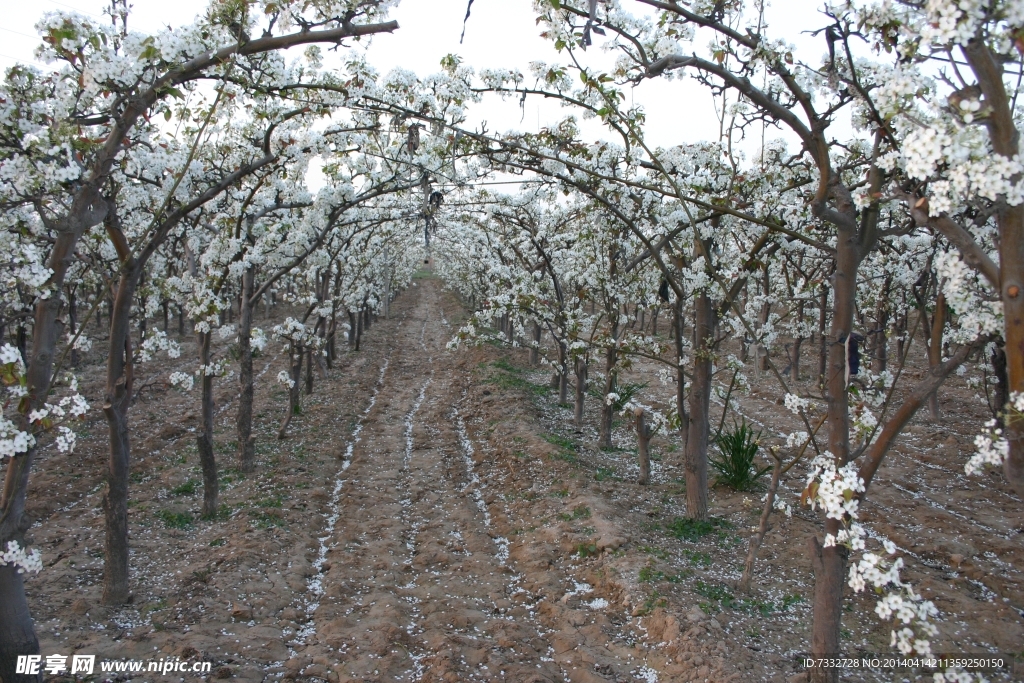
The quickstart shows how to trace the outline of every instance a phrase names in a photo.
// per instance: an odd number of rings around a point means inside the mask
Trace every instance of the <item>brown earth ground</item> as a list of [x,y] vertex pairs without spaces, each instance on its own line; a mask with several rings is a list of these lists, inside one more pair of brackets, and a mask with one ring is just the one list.
[[[795,506],[807,470],[795,467],[780,492],[795,508],[791,519],[778,515],[762,549],[751,596],[734,590],[762,494],[712,489],[712,527],[685,525],[680,448],[674,436],[656,436],[653,484],[636,486],[635,438],[624,423],[615,433],[616,450],[596,449],[597,398],[588,402],[588,424],[580,433],[571,428],[571,410],[556,404],[542,370],[529,368],[525,353],[488,346],[458,350],[445,348],[466,313],[438,281],[424,274],[365,335],[361,351],[344,353],[335,368],[319,378],[283,441],[275,435],[287,399],[275,378],[287,361],[274,342],[257,362],[258,472],[245,477],[234,469],[234,381],[218,381],[217,447],[222,479],[222,515],[200,520],[201,484],[194,437],[198,396],[166,387],[168,374],[194,366],[194,344],[184,339],[182,358],[140,366],[138,383],[145,386],[131,412],[134,458],[130,509],[134,600],[115,610],[100,605],[103,552],[102,501],[106,430],[99,408],[103,367],[98,357],[87,358],[80,373],[92,407],[73,457],[46,447],[31,485],[32,542],[43,552],[45,571],[27,582],[43,654],[97,654],[97,659],[210,660],[213,679],[323,681],[789,681],[802,671],[796,656],[808,647],[811,580],[805,539],[819,527],[816,516]],[[958,377],[943,392],[943,424],[915,421],[875,481],[865,515],[870,530],[896,541],[907,565],[903,575],[942,610],[937,652],[999,652],[1019,655],[1024,649],[1021,500],[997,474],[967,479],[962,471],[985,406]],[[777,434],[799,428],[768,380],[751,378],[753,390],[738,397],[738,411],[764,430],[765,444],[782,443]],[[843,634],[851,652],[888,652],[889,627],[875,619],[869,597],[850,598]],[[642,400],[663,405],[672,391],[657,380],[655,366],[639,364],[623,380],[646,383]],[[914,672],[857,671],[843,680],[919,680]],[[199,674],[106,674],[108,680],[199,680]]]

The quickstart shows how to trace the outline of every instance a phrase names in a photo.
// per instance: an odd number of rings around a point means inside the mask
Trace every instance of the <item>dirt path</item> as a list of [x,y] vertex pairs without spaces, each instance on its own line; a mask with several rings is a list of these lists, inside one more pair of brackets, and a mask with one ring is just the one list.
[[[295,677],[347,681],[592,681],[659,680],[655,671],[645,666],[644,639],[627,618],[610,619],[604,612],[610,603],[590,585],[551,559],[567,553],[556,544],[567,535],[556,530],[544,537],[514,544],[505,536],[510,532],[508,493],[533,481],[510,482],[494,460],[480,452],[492,446],[471,436],[463,412],[478,418],[469,390],[479,391],[465,357],[445,349],[452,332],[443,312],[444,294],[435,281],[426,280],[408,297],[416,297],[393,337],[372,396],[349,441],[326,518],[325,531],[304,602],[308,621],[289,643]],[[542,499],[528,515],[541,524],[550,520],[550,504]]]
[[[507,565],[507,545],[491,537],[490,515],[475,495],[482,484],[472,473],[471,444],[460,430],[456,407],[464,381],[445,346],[451,335],[443,315],[438,287],[428,280],[416,290],[417,302],[398,329],[371,406],[362,418],[359,433],[353,438],[338,486],[337,527],[325,545],[324,559],[312,584],[325,587],[306,629],[298,638],[309,646],[303,654],[315,664],[302,672],[307,676],[324,676],[341,659],[341,673],[357,680],[525,680],[558,674],[541,629],[534,621],[510,619],[506,614],[513,574]],[[503,651],[496,658],[492,646]]]

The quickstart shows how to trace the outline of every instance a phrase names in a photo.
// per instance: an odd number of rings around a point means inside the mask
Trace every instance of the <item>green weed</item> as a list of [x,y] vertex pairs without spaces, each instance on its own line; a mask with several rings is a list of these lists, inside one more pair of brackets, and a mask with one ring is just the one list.
[[666,526],[666,532],[678,539],[694,542],[712,533],[722,534],[721,530],[731,528],[731,524],[723,519],[713,517],[706,521],[687,518],[676,518]]
[[709,456],[709,462],[718,473],[716,483],[720,483],[738,491],[748,491],[754,488],[758,479],[771,469],[771,467],[758,468],[754,462],[759,446],[762,431],[754,432],[747,424],[744,419],[739,426],[734,422],[731,430],[722,432],[715,437],[715,443],[721,454],[720,460]]
[[587,542],[576,545],[575,554],[582,559],[597,556],[598,549],[595,543],[585,543]]
[[174,496],[192,496],[197,492],[199,485],[197,481],[193,480],[189,480],[171,489],[170,493]]
[[591,512],[587,506],[581,504],[576,506],[573,510],[571,514],[565,513],[558,514],[558,517],[564,521],[572,521],[590,518]]
[[186,512],[174,512],[167,510],[162,510],[157,515],[163,522],[166,527],[181,530],[188,529],[193,523],[193,518],[191,514]]

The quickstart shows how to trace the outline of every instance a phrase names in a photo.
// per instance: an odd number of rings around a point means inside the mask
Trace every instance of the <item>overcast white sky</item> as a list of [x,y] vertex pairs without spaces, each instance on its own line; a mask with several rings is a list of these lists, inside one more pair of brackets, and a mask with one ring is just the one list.
[[[424,75],[438,70],[441,57],[456,52],[473,68],[498,67],[520,68],[525,74],[530,61],[561,62],[550,43],[540,38],[530,0],[475,0],[464,43],[458,44],[467,0],[404,0],[393,15],[401,27],[395,34],[375,37],[368,49],[369,59],[382,73],[399,66]],[[708,92],[687,80],[646,82],[630,94],[645,107],[648,117],[647,136],[654,145],[669,145],[717,138],[717,124]],[[105,0],[37,0],[31,3],[5,0],[0,28],[0,69],[6,69],[17,61],[30,61],[39,41],[33,25],[46,11],[73,10],[100,19]],[[768,17],[770,34],[798,45],[798,57],[816,63],[824,51],[824,39],[813,39],[801,32],[822,27],[826,19],[816,11],[822,0],[771,0]],[[489,131],[532,130],[562,118],[566,112],[552,102],[529,102],[524,113],[514,101],[501,102],[495,98],[474,109],[473,122],[487,120]],[[206,8],[206,0],[135,0],[129,26],[151,34],[166,25],[177,26],[190,22]],[[588,134],[603,135],[596,127],[586,127]],[[588,58],[606,60],[610,57],[592,53]]]

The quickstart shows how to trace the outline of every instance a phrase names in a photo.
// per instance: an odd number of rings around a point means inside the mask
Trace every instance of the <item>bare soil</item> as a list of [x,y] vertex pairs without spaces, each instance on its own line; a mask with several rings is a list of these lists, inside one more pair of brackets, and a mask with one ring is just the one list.
[[[454,351],[445,347],[466,313],[437,280],[424,276],[392,305],[392,319],[376,321],[357,352],[343,353],[337,366],[319,379],[284,441],[275,437],[288,397],[274,379],[287,362],[274,343],[257,362],[257,474],[244,476],[234,469],[234,380],[218,382],[217,450],[222,472],[222,514],[212,521],[200,519],[201,479],[195,443],[198,393],[183,394],[165,385],[169,372],[194,366],[191,341],[177,361],[155,361],[137,371],[144,389],[132,410],[133,458],[131,521],[133,603],[115,610],[100,605],[103,547],[102,500],[106,431],[101,411],[102,365],[89,357],[80,372],[92,406],[77,452],[69,458],[47,447],[31,484],[32,541],[42,551],[46,569],[27,583],[43,654],[95,654],[100,660],[180,658],[213,662],[212,678],[245,681],[715,681],[788,681],[802,671],[796,656],[808,648],[811,579],[805,540],[819,528],[813,513],[795,508],[793,518],[776,517],[761,552],[751,596],[734,590],[762,494],[712,490],[714,525],[703,529],[685,525],[680,444],[673,435],[656,436],[652,486],[636,485],[635,437],[624,423],[615,431],[616,450],[596,449],[597,398],[588,401],[587,427],[573,431],[571,409],[557,405],[543,371],[529,367],[525,353],[488,346]],[[1021,498],[996,475],[967,479],[962,469],[985,411],[959,378],[943,391],[943,423],[914,422],[877,478],[865,512],[870,529],[897,542],[907,565],[903,575],[943,611],[938,653],[1024,651]],[[739,411],[764,430],[766,446],[797,426],[767,381],[752,377],[753,391],[739,397]],[[889,632],[873,615],[870,598],[856,596],[844,625],[851,651],[888,652]],[[668,402],[672,388],[660,385],[653,364],[638,364],[623,380],[647,383],[643,399]],[[795,503],[805,475],[798,465],[787,477],[780,495]],[[849,680],[917,680],[914,672],[861,672]],[[119,674],[118,680],[161,681],[167,676]]]

